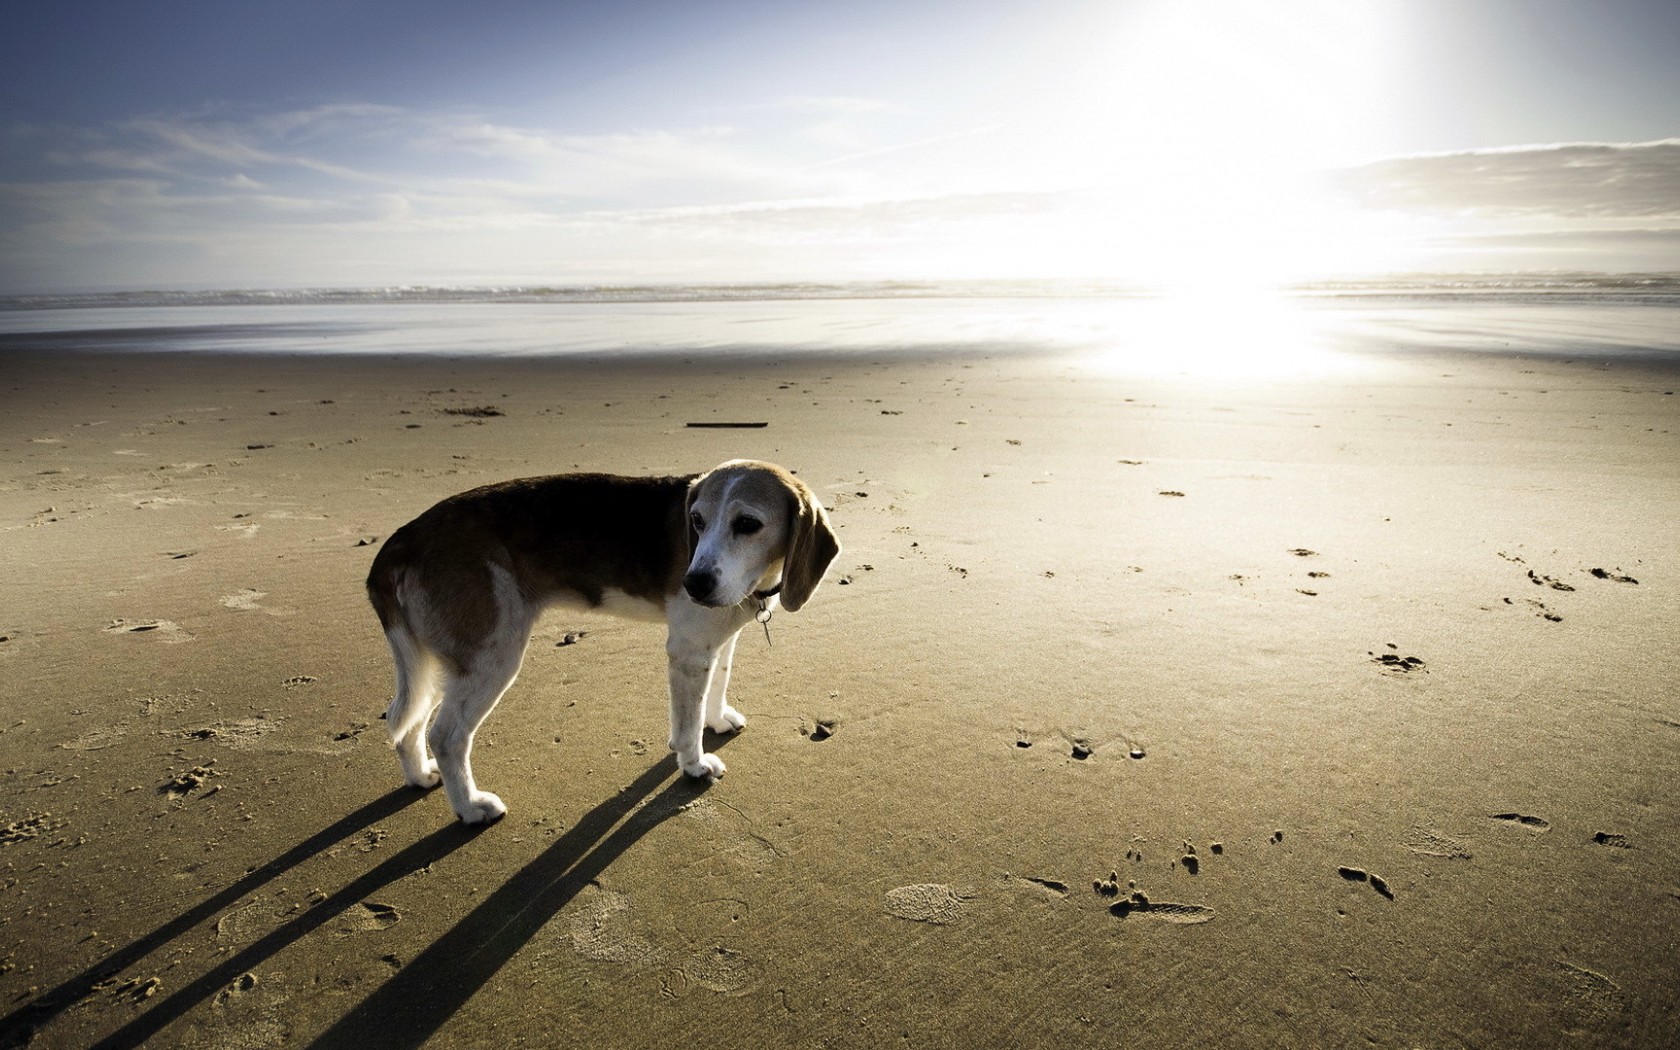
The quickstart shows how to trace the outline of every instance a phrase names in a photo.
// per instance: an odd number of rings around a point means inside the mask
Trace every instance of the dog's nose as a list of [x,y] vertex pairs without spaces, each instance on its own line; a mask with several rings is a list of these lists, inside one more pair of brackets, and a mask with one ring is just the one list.
[[683,587],[690,597],[699,602],[704,603],[715,590],[717,582],[716,574],[712,571],[702,570],[692,570],[686,574],[683,580]]

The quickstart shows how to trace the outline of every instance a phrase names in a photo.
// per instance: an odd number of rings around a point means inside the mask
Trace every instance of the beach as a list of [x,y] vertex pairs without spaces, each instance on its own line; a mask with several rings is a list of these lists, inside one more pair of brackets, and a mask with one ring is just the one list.
[[[1160,348],[1184,314],[1078,304],[655,304],[568,320],[524,306],[117,308],[0,326],[0,1044],[8,1046],[785,1046],[1656,1047],[1680,1025],[1680,425],[1680,354],[1660,342],[1680,310],[1499,303],[1476,315],[1359,304],[1313,318],[1311,347],[1294,320],[1230,311],[1193,341]],[[810,605],[742,633],[730,695],[750,724],[718,747],[730,773],[710,786],[681,778],[667,750],[663,629],[643,623],[556,612],[539,624],[519,679],[477,737],[475,773],[510,809],[494,826],[462,828],[440,793],[405,788],[382,728],[392,667],[362,582],[381,540],[442,496],[504,478],[572,471],[687,474],[739,456],[793,468],[827,505],[844,549]],[[538,334],[525,342],[484,328],[493,311]],[[1232,354],[1258,339],[1303,353]]]

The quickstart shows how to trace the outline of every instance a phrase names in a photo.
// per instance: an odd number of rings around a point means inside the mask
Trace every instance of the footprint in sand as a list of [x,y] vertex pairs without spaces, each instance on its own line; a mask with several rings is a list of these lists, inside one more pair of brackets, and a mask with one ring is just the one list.
[[238,750],[252,750],[260,748],[261,739],[279,728],[279,720],[264,717],[227,720],[180,730],[172,734],[178,737],[191,740],[210,741]]
[[806,736],[810,741],[817,742],[826,741],[834,736],[840,724],[839,718],[832,716],[817,716],[812,719],[811,727],[807,728],[801,719],[800,734]]
[[1069,885],[1054,878],[1031,876],[1020,876],[1005,872],[996,877],[995,882],[1002,888],[1026,893],[1041,899],[1052,900],[1059,900],[1067,898],[1071,891]]
[[738,809],[717,799],[700,799],[682,806],[680,812],[688,819],[707,825],[709,836],[720,849],[737,857],[754,866],[761,866],[775,861],[784,855],[782,849],[773,841],[756,830],[755,822]]
[[1625,835],[1598,831],[1593,836],[1592,841],[1599,845],[1622,849],[1630,849],[1634,848],[1631,841]]
[[157,994],[163,987],[162,979],[156,976],[144,978],[131,978],[118,984],[114,978],[96,985],[96,989],[109,992],[111,997],[117,999],[126,999],[135,1003],[143,1002]]
[[361,933],[383,931],[397,924],[401,918],[400,911],[391,905],[372,901],[362,901],[345,912],[344,919],[337,932],[341,936],[348,936]]
[[1373,652],[1367,653],[1385,674],[1396,675],[1404,675],[1416,672],[1424,672],[1426,666],[1425,661],[1416,656],[1401,656],[1396,653],[1377,654]]
[[[1109,912],[1119,918],[1146,917],[1181,925],[1192,925],[1210,922],[1215,916],[1215,910],[1207,906],[1172,902],[1154,901],[1132,881],[1128,881],[1124,888],[1128,895],[1109,905]],[[1119,874],[1115,872],[1105,879],[1098,879],[1093,882],[1093,890],[1101,897],[1114,898],[1122,893]]]
[[1428,829],[1416,827],[1401,844],[1404,849],[1417,855],[1444,859],[1467,860],[1473,857],[1471,850],[1463,843]]
[[181,643],[193,640],[194,636],[172,621],[148,619],[142,620],[132,620],[119,618],[110,622],[104,631],[113,634],[133,634],[142,635],[167,643]]
[[1380,895],[1389,900],[1394,900],[1394,894],[1383,877],[1368,872],[1363,869],[1347,866],[1339,866],[1337,872],[1344,880],[1367,883]]
[[576,912],[568,923],[571,946],[579,955],[594,961],[627,964],[640,964],[658,961],[664,954],[635,930],[630,914],[630,902],[626,896],[604,888],[592,881],[579,896]]
[[340,742],[353,740],[370,728],[371,723],[358,721],[350,724],[348,728],[335,732],[331,739],[335,742]]
[[226,608],[242,611],[252,611],[260,608],[259,601],[267,596],[266,593],[250,588],[243,588],[236,593],[222,597],[219,602]]
[[1122,919],[1137,917],[1154,919],[1178,925],[1197,925],[1212,921],[1215,917],[1214,909],[1201,905],[1152,901],[1142,891],[1135,891],[1130,897],[1110,905],[1109,910],[1112,915]]
[[[212,779],[220,775],[214,768],[216,760],[212,759],[207,763],[174,775],[158,787],[158,792],[164,795],[171,801],[179,800],[203,787]],[[204,798],[220,789],[218,785],[205,793]]]
[[251,900],[226,912],[214,923],[214,933],[217,944],[225,948],[247,944],[273,929],[282,912],[273,901]]
[[913,884],[892,889],[885,893],[885,909],[888,914],[898,918],[935,925],[953,925],[961,920],[967,907],[977,897],[975,893],[957,889],[945,884]]
[[24,817],[0,827],[0,847],[37,838],[65,826],[67,821],[53,816],[50,812],[43,812]]
[[1541,586],[1560,591],[1574,591],[1575,589],[1572,585],[1562,582],[1548,575],[1538,574],[1530,568],[1526,574],[1531,583],[1537,586]]
[[[1534,599],[1524,599],[1522,603],[1537,610],[1535,615],[1550,622],[1562,622],[1563,616],[1547,607],[1544,603]],[[1502,600],[1505,605],[1514,606],[1518,603],[1507,597]]]
[[60,749],[83,752],[104,750],[113,746],[122,740],[127,734],[127,724],[118,724],[99,727],[89,730],[76,738],[57,745]]
[[730,994],[740,991],[752,982],[755,975],[755,968],[750,959],[738,951],[720,946],[712,946],[696,951],[688,956],[680,970],[686,978],[706,989],[721,994]]
[[261,982],[254,972],[246,972],[235,979],[218,992],[213,1002],[214,1007],[225,1010],[258,987]]
[[1506,824],[1524,827],[1537,832],[1543,832],[1549,829],[1551,823],[1542,817],[1512,812],[1508,812],[1490,815],[1490,819]]
[[1628,998],[1621,986],[1601,973],[1565,962],[1559,962],[1566,988],[1558,1001],[1558,1012],[1564,1031],[1571,1035],[1584,1035],[1608,1026],[1627,1010]]
[[1637,585],[1640,581],[1630,576],[1622,573],[1618,570],[1613,571],[1598,567],[1589,570],[1591,575],[1598,579]]

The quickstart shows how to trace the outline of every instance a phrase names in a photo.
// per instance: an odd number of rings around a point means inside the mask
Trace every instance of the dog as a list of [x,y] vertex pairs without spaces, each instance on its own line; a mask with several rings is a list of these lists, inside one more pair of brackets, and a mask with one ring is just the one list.
[[554,475],[495,483],[444,499],[392,534],[374,558],[366,586],[395,663],[395,693],[387,713],[388,731],[408,784],[425,789],[441,784],[456,815],[467,824],[490,823],[506,813],[502,799],[476,785],[469,761],[476,731],[517,676],[533,626],[546,607],[582,608],[666,623],[671,747],[684,774],[710,780],[725,774],[725,763],[703,749],[703,727],[724,734],[741,729],[747,721],[725,698],[735,645],[742,627],[779,607],[796,612],[809,601],[841,548],[825,510],[811,489],[787,470],[765,462],[733,459],[704,474],[648,478],[597,474]]

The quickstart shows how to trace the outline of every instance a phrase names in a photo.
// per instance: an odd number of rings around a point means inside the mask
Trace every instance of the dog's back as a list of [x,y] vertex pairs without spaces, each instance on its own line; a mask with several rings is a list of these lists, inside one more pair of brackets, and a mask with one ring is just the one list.
[[406,620],[402,598],[406,576],[423,592],[445,594],[487,587],[491,565],[505,569],[519,582],[525,599],[539,605],[570,596],[593,608],[602,605],[611,589],[657,605],[677,589],[685,557],[684,495],[694,476],[631,478],[600,474],[574,474],[518,479],[485,486],[445,498],[393,533],[376,555],[367,578],[368,596],[385,630]]

